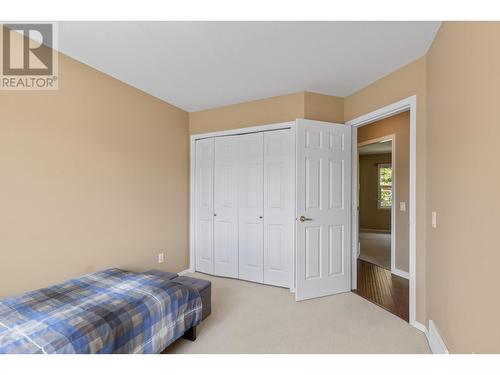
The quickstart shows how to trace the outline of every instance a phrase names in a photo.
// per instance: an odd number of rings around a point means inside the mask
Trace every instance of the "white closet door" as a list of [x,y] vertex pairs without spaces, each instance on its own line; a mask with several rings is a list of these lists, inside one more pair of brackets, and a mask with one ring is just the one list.
[[294,212],[295,197],[294,192],[294,140],[292,129],[264,132],[264,283],[284,287],[291,287],[293,280],[292,263],[294,252],[293,242],[295,217]]
[[238,136],[239,144],[239,165],[238,169],[239,173],[239,278],[245,280],[257,282],[263,282],[263,132]]
[[214,275],[230,277],[238,277],[238,227],[237,206],[238,202],[237,169],[237,154],[238,150],[237,137],[230,136],[215,138],[215,162],[214,205]]
[[350,255],[351,223],[350,219],[351,197],[351,130],[349,126],[308,120],[297,120],[297,212],[298,216],[297,227],[297,266],[296,300],[301,300],[350,291]]
[[214,228],[213,224],[214,184],[214,138],[209,138],[196,141],[195,150],[195,255],[196,259],[195,266],[197,271],[203,272],[211,274],[214,272],[214,249],[213,232]]

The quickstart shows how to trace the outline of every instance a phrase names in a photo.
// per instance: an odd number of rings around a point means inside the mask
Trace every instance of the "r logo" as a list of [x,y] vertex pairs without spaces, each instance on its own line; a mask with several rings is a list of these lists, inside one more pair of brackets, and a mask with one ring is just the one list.
[[3,67],[2,72],[3,76],[26,76],[30,75],[43,76],[53,76],[53,24],[43,24],[31,23],[29,24],[3,24],[2,43],[2,54],[3,58],[2,65]]

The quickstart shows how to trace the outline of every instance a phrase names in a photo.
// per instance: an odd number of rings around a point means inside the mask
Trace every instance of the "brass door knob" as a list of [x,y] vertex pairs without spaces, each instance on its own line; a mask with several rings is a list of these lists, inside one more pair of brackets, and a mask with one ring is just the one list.
[[308,218],[303,215],[299,217],[299,220],[302,222],[308,221],[312,221],[312,218]]

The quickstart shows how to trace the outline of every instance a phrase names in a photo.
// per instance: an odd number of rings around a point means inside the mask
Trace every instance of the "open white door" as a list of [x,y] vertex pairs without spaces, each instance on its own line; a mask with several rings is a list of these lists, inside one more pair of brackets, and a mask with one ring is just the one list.
[[351,224],[350,217],[351,201],[351,129],[346,125],[307,120],[297,120],[297,134],[296,138],[297,156],[297,182],[296,261],[296,301],[350,291],[350,286],[351,256],[350,258]]

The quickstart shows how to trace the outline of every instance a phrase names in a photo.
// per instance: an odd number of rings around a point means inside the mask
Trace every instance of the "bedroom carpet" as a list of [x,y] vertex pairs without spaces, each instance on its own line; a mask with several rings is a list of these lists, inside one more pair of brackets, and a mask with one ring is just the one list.
[[191,276],[212,280],[212,313],[198,328],[198,339],[193,342],[181,338],[166,349],[164,353],[430,353],[424,334],[397,317],[353,293],[347,293],[299,302],[295,302],[294,295],[286,289],[237,280],[210,276],[198,273]]

